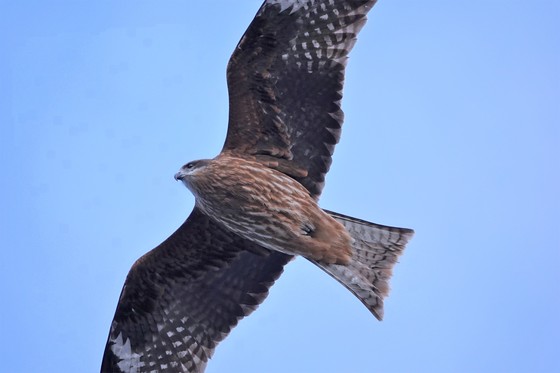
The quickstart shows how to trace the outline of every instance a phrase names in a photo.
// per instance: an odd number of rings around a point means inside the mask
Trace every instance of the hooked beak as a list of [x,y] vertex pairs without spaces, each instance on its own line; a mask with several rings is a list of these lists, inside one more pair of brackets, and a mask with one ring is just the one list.
[[178,172],[174,175],[174,179],[177,181],[182,180],[184,176],[184,174],[180,171]]

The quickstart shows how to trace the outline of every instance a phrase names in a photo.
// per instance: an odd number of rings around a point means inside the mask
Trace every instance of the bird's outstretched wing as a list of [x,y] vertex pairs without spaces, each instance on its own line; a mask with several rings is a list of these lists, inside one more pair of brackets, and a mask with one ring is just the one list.
[[[335,146],[339,139],[343,116],[340,106],[347,55],[355,44],[357,34],[365,22],[365,16],[376,0],[266,0],[233,53],[227,71],[230,105],[228,134],[222,151],[243,156],[253,156],[299,180],[314,196],[320,195]],[[253,311],[266,297],[269,289],[292,257],[278,252],[272,252],[230,233],[213,222],[195,208],[185,223],[162,244],[138,260],[128,274],[111,327],[102,363],[102,372],[182,371],[187,372],[202,372],[217,343],[225,337],[241,318]]]
[[267,0],[261,7],[237,46],[228,64],[227,75],[230,107],[227,137],[222,151],[257,157],[298,180],[316,197],[321,193],[326,173],[329,169],[334,148],[340,137],[343,115],[340,107],[347,56],[355,43],[357,34],[366,21],[366,14],[377,1],[373,0]]
[[101,372],[147,372],[151,371],[202,372],[217,343],[225,337],[241,318],[251,313],[267,297],[269,288],[283,271],[283,267],[293,257],[277,252],[271,252],[228,232],[210,220],[195,208],[184,224],[162,244],[139,259],[130,270],[121,294],[104,353]]

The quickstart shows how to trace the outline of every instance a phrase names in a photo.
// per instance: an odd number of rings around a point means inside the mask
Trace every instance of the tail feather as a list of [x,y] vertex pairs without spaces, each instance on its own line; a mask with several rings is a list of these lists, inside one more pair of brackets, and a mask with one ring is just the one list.
[[385,226],[373,223],[325,210],[329,214],[346,228],[354,240],[352,247],[352,258],[348,265],[328,264],[312,261],[318,266],[341,283],[355,295],[370,311],[380,321],[383,317],[383,299],[389,294],[389,281],[392,274],[392,270],[408,241],[412,238],[414,231],[410,229]]

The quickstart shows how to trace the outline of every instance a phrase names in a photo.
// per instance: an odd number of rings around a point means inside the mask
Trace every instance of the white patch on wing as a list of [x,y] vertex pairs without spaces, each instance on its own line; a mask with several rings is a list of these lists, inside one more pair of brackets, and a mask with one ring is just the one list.
[[270,5],[280,4],[280,11],[282,12],[291,7],[291,12],[289,13],[293,13],[297,11],[301,8],[303,7],[308,10],[308,0],[268,0],[267,2],[267,6]]
[[111,342],[113,342],[111,349],[115,356],[121,360],[117,364],[121,370],[131,373],[138,373],[138,369],[140,366],[140,359],[142,355],[134,352],[132,352],[130,341],[130,339],[123,341],[122,333],[118,333],[120,334],[115,339],[111,339]]

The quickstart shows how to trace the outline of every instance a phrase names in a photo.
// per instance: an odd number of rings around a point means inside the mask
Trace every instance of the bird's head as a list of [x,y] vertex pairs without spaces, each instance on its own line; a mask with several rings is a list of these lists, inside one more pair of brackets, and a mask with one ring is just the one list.
[[178,172],[174,176],[175,180],[179,180],[183,182],[183,183],[187,188],[191,189],[192,185],[195,180],[196,176],[200,174],[208,164],[210,160],[203,159],[205,160],[200,160],[192,161],[182,166]]

